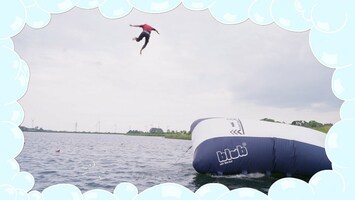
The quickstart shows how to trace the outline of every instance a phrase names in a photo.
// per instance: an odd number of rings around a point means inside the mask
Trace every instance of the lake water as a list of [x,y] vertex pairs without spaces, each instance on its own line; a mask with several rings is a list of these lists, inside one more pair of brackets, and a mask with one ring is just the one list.
[[[251,187],[267,193],[268,189],[277,179],[272,177],[267,177],[262,174],[223,176],[206,175],[197,173],[192,166],[193,151],[189,148],[192,142],[188,140],[183,140],[167,139],[159,137],[129,136],[122,135],[92,134],[50,133],[24,133],[25,137],[25,143],[24,148],[20,155],[16,158],[20,165],[22,171],[30,172],[35,177],[35,185],[33,189],[40,191],[54,184],[69,183],[78,187],[84,192],[93,189],[104,189],[110,192],[120,183],[125,182],[129,182],[135,185],[140,192],[146,189],[159,184],[169,182],[177,183],[188,188],[194,192],[203,185],[209,183],[222,183],[230,189],[245,187]],[[55,151],[60,148],[60,152]]]

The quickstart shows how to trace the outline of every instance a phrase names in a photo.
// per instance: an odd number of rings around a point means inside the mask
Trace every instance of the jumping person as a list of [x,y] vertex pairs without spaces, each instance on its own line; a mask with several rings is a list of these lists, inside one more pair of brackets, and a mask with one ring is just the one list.
[[140,34],[138,38],[136,37],[135,37],[132,39],[138,42],[142,40],[144,38],[145,38],[145,42],[143,46],[140,51],[140,54],[142,54],[142,51],[146,46],[148,44],[151,32],[152,31],[154,31],[158,33],[159,34],[160,34],[156,29],[146,24],[140,25],[134,25],[130,24],[131,27],[139,27],[143,29],[142,33]]

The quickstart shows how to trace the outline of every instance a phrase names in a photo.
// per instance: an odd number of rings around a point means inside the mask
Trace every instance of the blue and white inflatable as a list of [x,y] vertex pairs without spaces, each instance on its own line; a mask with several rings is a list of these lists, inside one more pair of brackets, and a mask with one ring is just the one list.
[[326,134],[311,129],[297,126],[271,122],[222,118],[206,118],[197,120],[191,125],[192,139],[192,145],[194,153],[193,162],[193,166],[197,172],[222,175],[259,172],[268,174],[275,173],[281,173],[290,176],[294,176],[298,175],[305,176],[311,176],[319,171],[327,169],[331,169],[331,163],[326,155],[324,147]]

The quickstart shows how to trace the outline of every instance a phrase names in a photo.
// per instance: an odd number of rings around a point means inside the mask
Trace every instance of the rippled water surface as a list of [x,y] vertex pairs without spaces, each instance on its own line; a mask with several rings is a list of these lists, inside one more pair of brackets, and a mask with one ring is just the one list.
[[[84,192],[93,189],[104,189],[113,193],[115,186],[122,182],[129,182],[135,185],[140,192],[152,186],[167,182],[174,182],[186,187],[193,191],[195,191],[204,184],[217,182],[226,185],[229,189],[233,189],[243,187],[249,187],[257,189],[263,192],[267,192],[269,187],[276,179],[271,177],[267,177],[261,174],[257,174],[246,176],[237,175],[233,176],[218,176],[198,174],[192,167],[192,162],[193,152],[189,148],[192,142],[188,140],[181,140],[167,139],[159,137],[127,136],[122,135],[92,134],[50,133],[25,133],[25,145],[23,150],[17,158],[22,171],[29,171],[35,178],[35,184],[34,189],[40,191],[54,184],[69,183],[77,186]],[[60,149],[60,153],[56,151]]]

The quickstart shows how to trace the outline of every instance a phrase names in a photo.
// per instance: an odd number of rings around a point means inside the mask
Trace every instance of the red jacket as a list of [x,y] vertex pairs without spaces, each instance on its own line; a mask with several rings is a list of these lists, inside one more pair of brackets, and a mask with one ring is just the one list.
[[146,24],[142,25],[139,26],[144,30],[142,31],[146,31],[150,33],[151,33],[152,30],[156,30],[154,28]]

